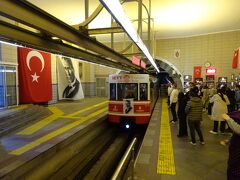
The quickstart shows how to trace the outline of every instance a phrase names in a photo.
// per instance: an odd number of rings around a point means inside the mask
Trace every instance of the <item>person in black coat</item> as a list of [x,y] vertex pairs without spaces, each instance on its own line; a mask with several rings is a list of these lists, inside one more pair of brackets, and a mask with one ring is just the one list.
[[229,100],[230,104],[228,106],[228,112],[231,112],[235,111],[236,102],[235,97],[235,91],[232,90],[228,87],[227,86],[226,94]]
[[233,134],[230,141],[229,148],[229,154],[227,172],[227,180],[239,180],[240,178],[240,111],[235,111],[227,114],[223,114],[222,116],[227,122],[229,126],[233,131]]
[[179,132],[177,136],[180,137],[187,136],[188,134],[187,129],[187,125],[185,109],[187,103],[189,99],[186,94],[185,96],[183,92],[180,92],[178,96],[178,110],[177,112],[179,120]]

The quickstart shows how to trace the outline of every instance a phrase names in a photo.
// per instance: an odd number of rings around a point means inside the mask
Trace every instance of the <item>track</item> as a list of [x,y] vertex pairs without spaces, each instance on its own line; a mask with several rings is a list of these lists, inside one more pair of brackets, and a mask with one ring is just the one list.
[[[139,149],[144,135],[146,130],[146,126],[135,126],[133,130],[129,131],[124,131],[121,129],[115,127],[118,131],[116,137],[113,142],[104,152],[99,159],[94,165],[89,172],[84,178],[82,177],[77,176],[76,179],[82,179],[82,178],[87,180],[90,179],[110,179],[117,166],[128,146],[131,142],[134,137],[137,137],[138,140],[135,149],[135,158],[137,154]],[[126,172],[128,171],[126,166]]]
[[71,137],[69,142],[62,145],[57,149],[53,151],[45,152],[44,153],[41,163],[36,165],[34,162],[28,164],[29,170],[18,178],[21,179],[82,179],[110,179],[127,147],[131,141],[131,139],[137,136],[138,138],[138,148],[145,131],[145,127],[138,128],[134,128],[134,131],[121,131],[118,127],[110,125],[106,119],[94,125],[85,128],[83,132],[79,132],[79,135],[75,135],[75,137]]

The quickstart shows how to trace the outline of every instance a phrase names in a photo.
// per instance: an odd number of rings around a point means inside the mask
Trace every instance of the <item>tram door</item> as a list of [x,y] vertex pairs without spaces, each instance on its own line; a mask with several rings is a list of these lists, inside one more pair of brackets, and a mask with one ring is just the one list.
[[1,64],[0,69],[0,108],[5,108],[11,106],[18,105],[18,101],[17,84],[17,74],[16,67],[14,66],[2,66]]

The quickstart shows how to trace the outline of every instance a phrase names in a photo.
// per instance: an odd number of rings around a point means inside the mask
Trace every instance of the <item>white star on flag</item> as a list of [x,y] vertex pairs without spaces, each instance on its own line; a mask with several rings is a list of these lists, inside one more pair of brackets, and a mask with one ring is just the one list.
[[35,81],[38,82],[38,78],[41,76],[37,76],[35,71],[34,75],[31,75],[33,79],[32,80],[33,83]]

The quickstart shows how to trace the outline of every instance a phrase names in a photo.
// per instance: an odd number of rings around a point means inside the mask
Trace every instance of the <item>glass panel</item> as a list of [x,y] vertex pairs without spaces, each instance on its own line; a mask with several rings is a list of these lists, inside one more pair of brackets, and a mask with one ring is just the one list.
[[6,67],[6,71],[5,69],[6,75],[6,80],[7,96],[6,94],[7,98],[7,105],[10,106],[17,105],[17,100],[16,83],[16,68],[14,67]]
[[110,83],[110,100],[116,100],[116,84],[114,83]]
[[5,76],[4,71],[4,66],[0,66],[0,108],[5,107],[5,86],[4,81],[5,77],[4,74]]
[[126,83],[128,84],[119,83],[117,87],[118,89],[118,100],[122,100],[124,98],[128,99],[129,98],[134,98],[134,100],[138,100],[138,84],[136,83]]
[[106,97],[107,96],[106,91],[106,78],[96,78],[96,95],[99,97]]
[[122,100],[124,96],[124,84],[120,83],[118,84],[117,85],[117,92],[118,100]]
[[147,100],[148,98],[148,84],[146,83],[140,83],[140,100]]

